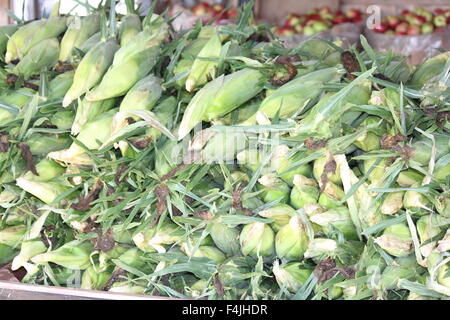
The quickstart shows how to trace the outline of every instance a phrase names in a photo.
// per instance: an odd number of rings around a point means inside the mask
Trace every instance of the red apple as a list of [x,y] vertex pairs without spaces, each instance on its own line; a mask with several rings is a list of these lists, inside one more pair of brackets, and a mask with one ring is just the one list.
[[405,22],[401,22],[395,29],[395,34],[400,35],[406,35],[408,30],[409,24]]
[[401,12],[401,16],[404,17],[406,17],[409,13],[410,15],[410,11],[408,10],[404,10]]
[[446,19],[445,15],[440,14],[442,15],[437,15],[433,18],[433,22],[436,27],[445,27],[447,24],[447,17]]
[[408,11],[401,15],[403,19],[409,22],[410,20],[411,22],[412,18],[413,20],[416,14]]
[[440,8],[438,8],[434,10],[435,14],[438,15],[445,15],[446,12],[447,11]]
[[372,29],[374,32],[381,33],[386,33],[389,29],[390,31],[390,25],[385,22],[381,22],[381,24],[379,26],[375,27]]
[[415,25],[410,25],[409,27],[408,25],[407,31],[407,35],[413,36],[418,35],[421,33],[421,28],[419,26]]
[[322,20],[321,16],[318,14],[310,14],[306,16],[306,21],[307,25],[310,21],[318,21]]
[[201,2],[199,3],[191,9],[192,13],[193,13],[198,16],[205,16],[207,13],[210,6],[208,3],[205,2]]
[[409,23],[415,25],[421,25],[427,22],[427,18],[421,15],[415,15],[411,17],[412,18],[408,20]]
[[334,18],[333,19],[333,23],[338,24],[344,23],[349,21],[349,19],[343,14],[336,14]]
[[301,20],[299,15],[293,14],[291,14],[287,19],[285,22],[285,25],[288,26],[294,27],[299,24],[301,24]]
[[424,9],[419,7],[414,10],[416,14],[424,17],[427,22],[431,22],[433,18],[433,14],[430,12]]
[[387,16],[385,20],[386,20],[390,27],[395,29],[399,23],[400,24],[403,21],[397,16],[389,15],[391,16]]
[[450,24],[450,15],[448,18],[447,16],[447,22],[446,20],[447,24]]
[[295,29],[292,27],[291,27],[288,26],[278,27],[275,33],[279,35],[280,36],[286,37],[293,36],[295,33]]
[[360,10],[352,8],[351,8],[347,10],[346,10],[345,14],[348,18],[353,19],[357,18],[355,17],[359,17],[363,14],[362,13]]

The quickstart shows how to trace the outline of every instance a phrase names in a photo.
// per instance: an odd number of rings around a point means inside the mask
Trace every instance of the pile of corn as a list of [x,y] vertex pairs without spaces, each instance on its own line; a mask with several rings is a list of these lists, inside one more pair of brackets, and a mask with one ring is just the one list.
[[12,270],[27,270],[21,282],[140,294],[215,299],[450,299],[450,53],[442,53],[415,67],[405,64],[405,57],[373,51],[362,37],[362,47],[344,51],[339,44],[312,39],[289,51],[271,36],[268,26],[252,26],[251,7],[244,8],[236,25],[216,27],[198,25],[184,34],[175,34],[164,14],[139,17],[131,8],[126,16],[118,16],[110,6],[108,19],[103,6],[84,17],[59,16],[56,9],[49,18],[0,28],[0,264]]

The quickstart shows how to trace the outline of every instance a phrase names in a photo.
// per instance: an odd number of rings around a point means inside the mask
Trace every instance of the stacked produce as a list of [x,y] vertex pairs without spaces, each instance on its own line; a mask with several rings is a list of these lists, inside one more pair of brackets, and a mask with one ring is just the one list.
[[417,8],[413,11],[403,10],[400,15],[391,15],[382,19],[380,26],[376,27],[372,30],[378,33],[413,36],[423,34],[429,34],[435,32],[444,32],[445,28],[450,24],[450,10],[436,9],[433,13],[422,8]]
[[27,271],[21,282],[140,294],[217,299],[444,299],[450,298],[450,143],[450,69],[450,53],[443,53],[415,67],[406,65],[404,57],[373,51],[362,37],[363,51],[341,49],[338,44],[312,39],[289,51],[276,39],[269,39],[269,26],[251,26],[251,5],[244,7],[235,26],[199,26],[181,34],[173,34],[165,17],[151,13],[139,18],[131,8],[128,16],[116,17],[113,5],[108,20],[102,7],[83,18],[53,16],[46,20],[0,28],[2,55],[0,107],[0,261],[7,269]]
[[199,17],[199,19],[205,24],[212,22],[215,24],[220,24],[226,21],[235,20],[238,14],[238,10],[233,7],[229,8],[225,8],[222,4],[209,4],[211,3],[201,1],[189,10],[195,15]]
[[329,30],[334,26],[344,23],[361,23],[364,19],[364,15],[360,10],[351,8],[345,11],[338,10],[334,12],[328,7],[323,7],[311,10],[307,13],[303,15],[292,13],[287,16],[283,26],[273,28],[274,33],[281,36],[291,36],[295,34],[302,34],[309,36]]

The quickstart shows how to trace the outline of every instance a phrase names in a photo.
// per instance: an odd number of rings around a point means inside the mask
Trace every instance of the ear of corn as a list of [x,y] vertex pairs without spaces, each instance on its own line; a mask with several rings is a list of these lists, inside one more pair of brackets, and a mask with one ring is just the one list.
[[280,201],[280,203],[287,203],[289,199],[290,188],[285,182],[271,174],[269,174],[261,177],[258,181],[259,185],[257,186],[263,191],[261,194],[263,201],[267,203],[273,201]]
[[[199,158],[205,163],[228,163],[232,162],[235,158],[237,153],[245,149],[248,145],[248,138],[246,134],[242,132],[231,132],[225,131],[223,132],[216,132],[209,138],[207,143],[203,148],[199,150],[200,154]],[[204,132],[200,132],[200,136],[201,134]]]
[[214,34],[205,45],[201,51],[199,52],[197,57],[194,61],[188,77],[186,81],[186,90],[190,92],[207,82],[209,78],[215,78],[215,70],[218,64],[218,59],[222,48],[220,39],[218,35]]
[[290,203],[295,209],[299,209],[303,208],[306,203],[317,203],[319,196],[319,188],[315,180],[299,175],[295,175],[293,180],[294,186],[291,191],[290,198]]
[[55,250],[38,255],[32,258],[32,262],[40,264],[41,263],[51,262],[72,270],[85,270],[91,265],[90,260],[90,254],[92,250],[92,244],[88,241],[81,242],[83,241],[74,240],[63,245]]
[[49,152],[61,150],[70,146],[72,140],[66,135],[61,134],[53,135],[48,135],[37,133],[33,133],[27,142],[30,148],[31,154],[39,156],[46,156]]
[[324,207],[331,209],[339,207],[341,204],[341,200],[344,196],[345,194],[341,187],[337,185],[330,181],[329,181],[324,185],[323,190],[319,197],[318,203]]
[[438,55],[427,60],[417,67],[412,76],[410,80],[410,84],[419,89],[423,87],[427,82],[440,75],[447,62],[448,58],[450,57],[450,53],[446,52]]
[[119,30],[119,36],[121,48],[125,45],[132,39],[140,32],[142,31],[142,26],[141,21],[139,16],[135,14],[127,14],[121,21],[120,27]]
[[441,232],[441,228],[439,226],[439,221],[437,215],[431,214],[422,217],[416,222],[416,226],[420,241],[421,244],[420,249],[421,254],[426,258],[430,255],[433,250],[437,245],[437,241],[428,241],[435,237]]
[[303,258],[303,256],[308,246],[308,236],[306,232],[306,229],[299,216],[294,216],[290,218],[289,223],[282,227],[277,233],[275,239],[275,246],[277,257],[283,259],[290,261],[297,261]]
[[83,99],[79,101],[74,120],[71,127],[71,131],[72,135],[77,135],[80,131],[83,126],[87,123],[114,107],[115,103],[115,99],[108,99],[99,101],[95,101],[91,102],[86,100],[87,99]]
[[275,236],[273,231],[269,225],[259,222],[255,222],[244,226],[240,235],[240,239],[241,251],[244,256],[250,255],[254,256],[258,256],[269,257],[273,255],[274,249],[274,238]]
[[[417,191],[413,190],[407,190],[405,193],[403,200],[403,206],[407,209],[408,209],[413,213],[420,215],[426,214],[431,204],[428,198],[423,194]],[[411,187],[419,187],[419,185],[414,185]]]
[[43,159],[36,164],[36,169],[38,176],[35,175],[30,172],[28,172],[23,176],[27,179],[32,180],[38,182],[47,182],[62,175],[65,171],[65,169],[54,161],[49,159]]
[[[89,149],[98,149],[104,141],[105,142],[111,134],[111,128],[113,116],[115,112],[113,110],[97,117],[91,121],[86,123],[81,129],[76,139],[83,144]],[[91,165],[91,160],[85,152],[83,148],[74,141],[69,148],[64,150],[52,152],[47,156],[59,162],[83,165]]]
[[[321,157],[314,161],[313,172],[314,178],[320,183],[328,181],[341,185],[342,184],[340,172],[340,166],[336,162],[333,155],[328,152],[325,157]],[[330,168],[324,174],[324,170],[326,166]]]
[[100,25],[100,15],[97,13],[95,13],[83,18],[78,17],[74,17],[70,23],[67,30],[64,35],[61,41],[61,49],[59,57],[59,61],[72,61],[73,48],[78,48],[93,35],[99,31]]
[[344,235],[346,239],[351,240],[357,240],[358,238],[355,227],[351,219],[350,214],[348,208],[343,206],[339,206],[331,210],[313,215],[310,217],[310,221],[320,226],[325,233],[329,235],[333,233],[333,229],[337,229]]
[[407,225],[403,223],[387,227],[381,236],[375,239],[375,243],[388,253],[393,256],[398,257],[403,257],[407,256],[412,252],[413,248],[413,244],[411,236],[409,229]]
[[383,202],[381,207],[380,209],[383,214],[388,215],[392,215],[397,213],[403,206],[403,199],[404,193],[405,192],[402,191],[398,192],[393,192],[388,194]]
[[75,112],[71,110],[65,110],[63,111],[59,111],[54,114],[51,118],[51,123],[57,127],[58,129],[65,130],[70,129],[72,125],[75,116]]
[[9,63],[14,60],[23,58],[32,48],[43,40],[53,38],[58,36],[66,30],[67,26],[67,22],[65,17],[52,17],[47,20],[37,20],[29,23],[19,28],[9,39],[7,45],[7,51],[5,57],[5,61]]
[[127,61],[129,58],[138,53],[154,47],[159,47],[162,42],[166,37],[168,32],[163,30],[148,30],[144,29],[144,30],[131,39],[128,43],[119,49],[115,55],[114,58],[113,66],[117,66]]
[[183,116],[182,121],[178,130],[178,138],[181,139],[187,135],[197,123],[203,120],[211,120],[222,116],[230,112],[255,96],[262,91],[262,87],[259,83],[261,76],[258,70],[248,69],[244,69],[228,75],[219,77],[208,83],[200,90],[196,94],[189,104]]
[[24,236],[26,231],[26,227],[23,225],[17,225],[19,226],[8,227],[1,230],[0,231],[0,244],[5,245],[10,247],[14,247],[18,245]]
[[304,254],[305,258],[319,258],[322,256],[327,255],[331,255],[335,252],[338,247],[338,245],[336,241],[332,239],[324,238],[315,238],[310,241],[307,249],[305,253]]
[[424,176],[418,172],[411,169],[409,170],[405,170],[401,172],[399,174],[396,182],[402,187],[410,187],[415,184],[418,184],[422,182],[424,178]]
[[126,94],[136,83],[147,75],[156,63],[160,51],[158,47],[154,47],[137,53],[121,64],[114,65],[107,71],[99,85],[86,95],[86,99],[89,101],[98,101],[120,96]]
[[164,222],[160,227],[156,227],[150,228],[142,232],[136,233],[133,237],[133,241],[136,246],[142,251],[147,252],[160,252],[160,253],[165,251],[163,245],[168,245],[180,240],[183,233],[177,225],[169,222]]
[[183,159],[183,147],[182,143],[178,143],[172,140],[168,140],[157,152],[155,158],[155,171],[160,178],[169,172],[178,165],[182,163]]
[[244,69],[224,77],[220,90],[218,90],[211,104],[207,109],[205,116],[205,120],[213,120],[225,115],[232,111],[261,92],[262,88],[261,83],[262,78],[261,74],[258,70],[250,69]]
[[71,86],[73,82],[74,75],[74,71],[70,71],[59,75],[50,81],[49,88],[49,93],[47,97],[48,100],[53,100],[60,99],[64,98],[65,95]]
[[112,272],[107,271],[99,272],[96,271],[93,266],[90,266],[83,272],[82,279],[80,287],[82,289],[101,290],[102,288],[108,281],[111,277],[112,276]]
[[258,212],[259,215],[265,218],[271,219],[274,221],[271,224],[272,229],[277,232],[283,227],[288,224],[292,216],[294,216],[296,213],[294,209],[288,205],[284,204],[279,204],[272,207],[262,211]]
[[73,101],[81,96],[98,83],[102,78],[111,64],[115,53],[119,48],[115,39],[111,38],[110,39],[99,43],[92,48],[83,58],[80,63],[75,72],[73,83],[63,100],[63,106],[66,107]]
[[5,26],[0,26],[0,55],[4,55],[6,50],[8,39],[17,31],[18,27],[17,25],[7,25]]
[[[27,104],[31,101],[32,96],[35,92],[34,90],[26,88],[22,88],[14,91],[6,90],[0,96],[0,103],[10,106],[18,108],[20,110]],[[0,107],[0,124],[5,123],[15,118],[14,114],[8,110]]]
[[[268,118],[273,118],[280,109],[280,117],[287,117],[291,116],[296,112],[302,110],[308,101],[316,99],[323,91],[322,85],[325,83],[339,80],[342,73],[340,69],[336,68],[328,68],[313,72],[297,78],[287,83],[276,90],[263,101],[258,111],[264,112]],[[245,122],[250,123],[254,121],[254,117]]]
[[295,262],[289,263],[285,265],[280,265],[278,260],[275,260],[273,267],[273,272],[275,276],[277,282],[280,286],[285,288],[292,293],[296,293],[303,285],[307,280],[311,274],[312,270],[306,268],[299,263]]
[[25,79],[28,79],[32,76],[38,74],[45,68],[51,68],[57,63],[59,51],[59,41],[55,38],[50,38],[42,41],[32,47],[15,68],[16,72],[24,76]]
[[38,181],[28,179],[24,177],[19,177],[16,181],[17,186],[18,186],[25,191],[31,194],[42,201],[47,204],[51,204],[59,195],[68,189],[68,187],[57,181],[40,182]]
[[29,240],[22,242],[20,252],[14,259],[12,262],[11,270],[16,270],[25,265],[30,259],[39,254],[41,254],[48,250],[44,243],[40,240]]
[[80,45],[78,49],[85,53],[89,52],[92,48],[100,42],[101,42],[102,37],[101,32],[98,32],[94,34]]
[[226,254],[230,256],[238,254],[240,252],[239,239],[239,232],[234,228],[229,227],[226,225],[219,222],[211,223],[210,233],[215,245]]

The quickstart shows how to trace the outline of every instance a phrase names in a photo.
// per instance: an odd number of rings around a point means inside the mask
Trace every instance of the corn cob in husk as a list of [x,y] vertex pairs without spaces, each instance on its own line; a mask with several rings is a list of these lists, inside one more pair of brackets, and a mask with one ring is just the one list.
[[8,39],[17,31],[18,27],[17,25],[7,25],[5,26],[0,26],[0,55],[4,55],[6,50]]
[[66,107],[75,100],[80,97],[93,87],[100,82],[113,60],[115,53],[119,48],[115,39],[111,38],[96,45],[84,56],[75,72],[73,83],[69,90],[66,94],[63,101],[63,106]]
[[64,98],[65,95],[71,86],[72,85],[75,72],[73,71],[69,71],[55,77],[55,78],[50,81],[49,86],[49,93],[47,97],[48,100],[53,100],[60,99]]
[[71,62],[73,57],[73,49],[78,48],[84,43],[92,36],[99,31],[100,27],[100,15],[97,13],[95,13],[83,18],[79,17],[74,17],[68,26],[68,28],[63,37],[61,41],[61,48],[59,56],[59,60],[64,62],[68,61]]
[[242,230],[240,236],[240,242],[242,254],[245,256],[250,255],[254,256],[258,256],[269,257],[273,255],[274,251],[274,240],[275,236],[273,231],[268,224],[258,222],[245,225]]
[[198,55],[194,61],[190,70],[189,75],[186,81],[186,90],[190,92],[202,85],[206,83],[210,78],[215,79],[215,70],[218,64],[218,59],[222,48],[220,39],[218,35],[214,33],[209,40],[198,54]]
[[446,64],[446,63],[450,56],[450,52],[446,52],[426,60],[420,65],[416,68],[409,82],[413,86],[419,89],[423,87],[427,82],[440,75],[442,71]]
[[83,241],[74,240],[65,244],[57,249],[35,256],[31,260],[35,263],[39,264],[41,263],[52,262],[56,264],[60,265],[66,268],[74,270],[84,270],[88,268],[91,264],[89,257],[92,249],[92,244],[88,241],[81,242]]
[[109,110],[114,107],[115,103],[115,99],[109,99],[98,101],[90,102],[85,99],[79,101],[76,112],[74,120],[71,127],[71,135],[77,135],[85,124],[89,122],[98,116]]
[[102,36],[101,32],[97,32],[81,44],[78,49],[82,51],[83,53],[87,53],[91,49],[100,42],[101,42]]
[[142,24],[139,16],[135,14],[127,14],[121,21],[120,27],[119,28],[119,32],[120,46],[122,47],[124,46],[131,40],[140,32],[142,31]]
[[156,63],[158,56],[160,53],[159,47],[154,47],[141,51],[130,57],[124,62],[116,65],[113,63],[112,67],[107,71],[99,85],[92,89],[86,96],[86,100],[91,101],[98,101],[112,98],[124,95],[140,80],[144,78],[149,73]]
[[29,23],[19,28],[9,39],[7,45],[7,51],[5,55],[5,62],[9,63],[17,59],[21,60],[34,46],[44,40],[53,38],[58,36],[66,30],[67,26],[67,19],[64,17],[51,17],[47,20],[37,20]]
[[[276,90],[263,101],[260,106],[259,111],[264,112],[268,118],[273,118],[279,110],[280,117],[289,117],[303,109],[309,101],[313,101],[318,98],[320,94],[324,91],[322,87],[324,83],[340,80],[339,79],[342,73],[340,69],[336,68],[330,68],[326,69],[320,70],[299,77],[287,83]],[[244,123],[251,123],[255,120],[253,116]]]
[[206,121],[218,118],[230,112],[255,96],[261,92],[262,88],[260,84],[261,74],[259,71],[251,69],[244,69],[228,75],[219,77],[209,83],[199,90],[189,104],[183,116],[178,132],[178,138],[181,139],[187,135],[192,129],[197,124],[201,121]]
[[[89,149],[98,149],[104,141],[105,142],[110,136],[113,117],[115,113],[114,110],[110,110],[110,111],[97,117],[91,121],[86,123],[81,129],[76,139]],[[92,161],[83,148],[74,141],[69,148],[64,150],[52,152],[48,154],[48,157],[62,163],[68,164],[91,165]]]
[[16,66],[14,70],[19,74],[24,76],[25,79],[29,79],[31,76],[39,74],[42,70],[47,69],[51,69],[57,63],[59,51],[59,41],[55,38],[49,38],[40,42],[30,49],[26,55],[21,60]]

